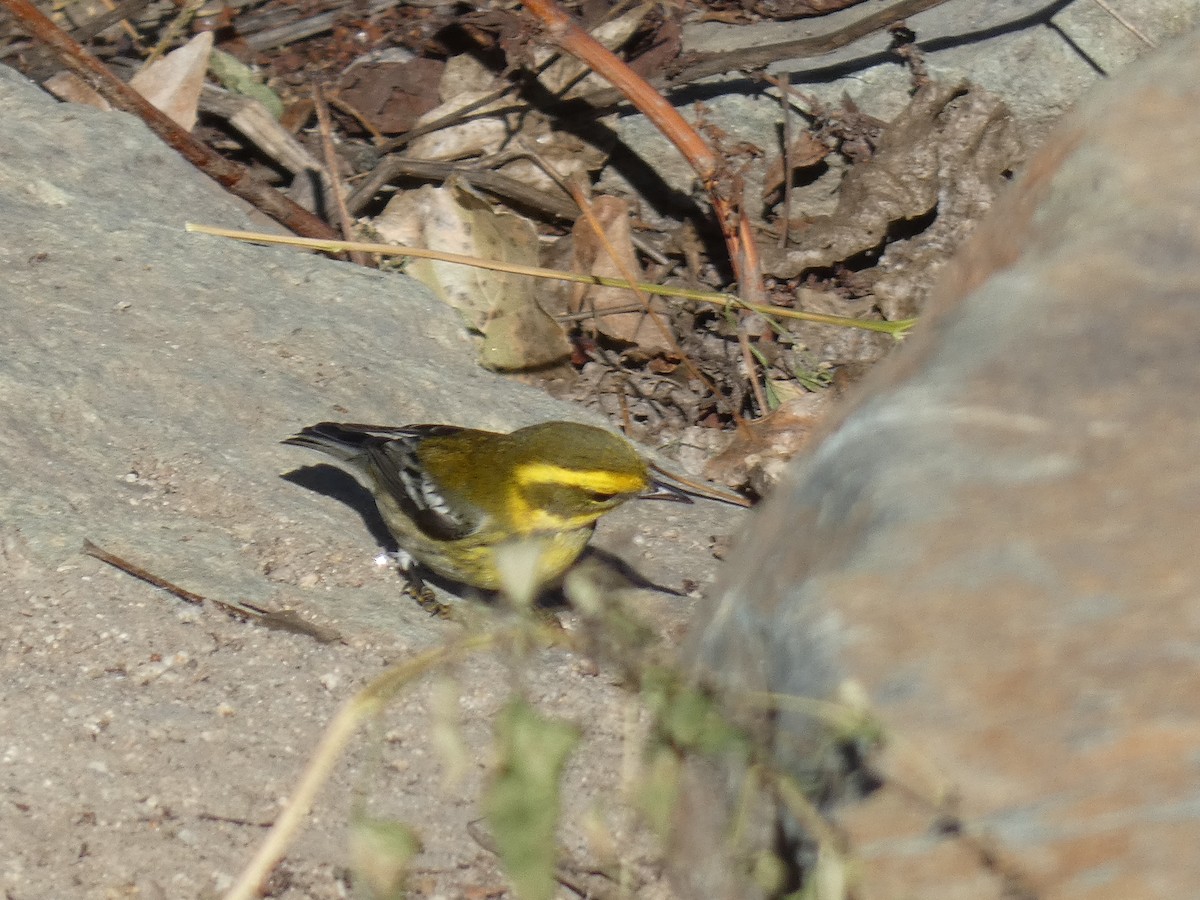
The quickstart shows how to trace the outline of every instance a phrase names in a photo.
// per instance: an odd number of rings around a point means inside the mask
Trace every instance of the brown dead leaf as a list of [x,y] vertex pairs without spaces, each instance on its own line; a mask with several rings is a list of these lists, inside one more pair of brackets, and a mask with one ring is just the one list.
[[[536,297],[540,282],[530,277],[434,260],[413,260],[405,271],[425,284],[443,301],[459,310],[468,324],[484,335],[479,362],[492,369],[516,370],[540,367],[565,359],[571,350],[562,327],[541,308]],[[412,247],[421,247],[532,267],[538,264],[536,232],[526,218],[503,212],[458,184],[450,183],[442,187],[424,186],[416,190],[397,193],[373,224],[381,238]]]
[[[601,239],[585,216],[578,219],[573,229],[574,267],[576,272],[605,277],[642,280],[642,272],[631,241],[629,201],[603,195],[592,202],[592,212],[604,232]],[[665,355],[673,351],[673,343],[645,310],[633,312],[605,312],[643,302],[637,293],[627,289],[601,286],[576,286],[571,303],[572,312],[593,311],[597,316],[584,321],[586,331],[635,348],[647,357]],[[648,299],[650,308],[661,324],[666,325],[666,305],[659,297]]]
[[397,134],[410,130],[419,117],[435,107],[439,102],[438,83],[445,65],[442,61],[421,58],[401,59],[382,58],[357,61],[346,70],[338,81],[339,97],[361,114],[382,134]]
[[198,105],[213,45],[213,33],[206,31],[196,35],[188,42],[134,75],[128,84],[186,131],[191,131],[197,119]]
[[773,488],[787,464],[806,444],[820,420],[826,403],[826,395],[822,393],[807,393],[785,402],[771,413],[740,428],[729,445],[706,465],[703,476],[709,480],[739,490],[748,487],[761,497]]
[[766,202],[773,203],[778,200],[785,181],[784,167],[790,164],[790,171],[787,177],[792,177],[796,172],[819,164],[832,150],[808,131],[800,134],[793,142],[789,153],[780,155],[771,162],[765,173],[762,193]]
[[[919,89],[903,112],[883,131],[874,155],[849,170],[840,188],[838,206],[833,215],[814,218],[808,228],[797,234],[796,248],[784,251],[763,246],[763,271],[778,277],[790,278],[812,268],[827,268],[883,246],[894,225],[945,212],[939,207],[939,197],[953,197],[960,181],[989,183],[993,194],[1020,157],[1020,146],[1013,136],[1014,123],[1006,107],[981,89],[963,84],[930,83]],[[961,232],[964,223],[959,221],[953,227]]]

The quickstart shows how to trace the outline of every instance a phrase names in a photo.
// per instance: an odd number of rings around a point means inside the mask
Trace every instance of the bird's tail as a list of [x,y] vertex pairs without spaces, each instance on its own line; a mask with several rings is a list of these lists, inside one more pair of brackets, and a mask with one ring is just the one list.
[[348,461],[361,455],[369,442],[378,441],[379,437],[373,434],[368,430],[346,425],[329,422],[323,422],[303,429],[297,434],[285,439],[280,443],[303,447],[321,452],[343,461]]

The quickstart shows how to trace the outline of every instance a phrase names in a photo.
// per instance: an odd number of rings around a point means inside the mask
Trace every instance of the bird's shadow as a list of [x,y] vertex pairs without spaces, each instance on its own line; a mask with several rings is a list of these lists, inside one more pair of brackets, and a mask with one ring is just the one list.
[[[302,467],[283,474],[281,478],[300,487],[342,502],[358,513],[371,536],[382,550],[389,553],[395,552],[399,547],[379,512],[373,494],[351,475],[339,467],[323,463]],[[682,597],[678,591],[651,581],[619,557],[605,550],[589,546],[584,556],[611,570],[633,587],[642,588]],[[443,577],[419,565],[419,573],[422,580],[458,597],[494,602],[498,592],[484,590]],[[538,602],[540,607],[561,608],[569,605],[560,585],[545,589]]]
[[399,549],[379,512],[372,494],[351,475],[342,469],[328,464],[316,464],[295,469],[282,475],[283,479],[303,488],[329,497],[345,504],[358,513],[367,529],[380,547],[389,553]]

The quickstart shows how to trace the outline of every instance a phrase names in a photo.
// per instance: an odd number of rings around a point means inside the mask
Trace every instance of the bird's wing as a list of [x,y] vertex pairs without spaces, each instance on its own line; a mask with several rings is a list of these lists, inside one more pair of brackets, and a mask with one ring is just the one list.
[[451,433],[457,430],[454,426],[428,425],[372,430],[389,436],[365,442],[364,449],[377,485],[395,499],[403,511],[423,533],[436,540],[457,540],[475,533],[483,523],[485,516],[477,509],[448,501],[437,481],[419,464],[416,449],[424,438]]

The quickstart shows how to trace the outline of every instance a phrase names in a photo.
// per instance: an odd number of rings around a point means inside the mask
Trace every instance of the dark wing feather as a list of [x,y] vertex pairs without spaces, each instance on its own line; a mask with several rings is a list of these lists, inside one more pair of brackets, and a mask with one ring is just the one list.
[[436,540],[455,540],[469,536],[480,527],[484,516],[477,510],[449,504],[437,483],[422,469],[417,455],[419,446],[426,438],[453,434],[463,429],[448,425],[377,426],[361,424],[324,422],[307,428],[283,442],[324,452],[366,472],[378,490],[394,499],[404,514],[427,536]]
[[371,472],[381,490],[385,491],[397,501],[403,511],[423,533],[436,540],[456,540],[472,535],[482,523],[482,515],[476,510],[449,503],[438,484],[420,465],[416,450],[424,437],[447,434],[457,430],[451,426],[409,426],[405,428],[388,429],[387,433],[397,436],[370,441],[365,448]]

